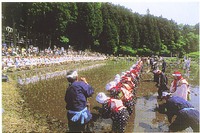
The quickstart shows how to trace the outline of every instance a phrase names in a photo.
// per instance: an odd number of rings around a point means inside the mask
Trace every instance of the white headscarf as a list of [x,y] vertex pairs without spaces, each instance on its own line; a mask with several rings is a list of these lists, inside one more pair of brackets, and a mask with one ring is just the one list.
[[117,85],[117,83],[118,82],[112,81],[108,83],[105,88],[107,90],[109,90]]
[[96,101],[100,103],[105,103],[103,102],[111,97],[108,97],[104,94],[106,93],[100,92],[96,97]]
[[120,75],[118,73],[115,77],[114,81],[118,83],[120,82]]
[[77,71],[75,71],[70,75],[68,75],[65,77],[70,78],[71,77],[72,78],[78,76],[78,75]]

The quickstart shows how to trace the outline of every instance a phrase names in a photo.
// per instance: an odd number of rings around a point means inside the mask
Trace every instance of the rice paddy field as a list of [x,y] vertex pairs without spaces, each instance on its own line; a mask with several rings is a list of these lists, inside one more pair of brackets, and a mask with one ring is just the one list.
[[[65,71],[73,69],[78,70],[79,78],[84,77],[86,78],[88,83],[94,88],[95,92],[92,97],[88,99],[90,103],[90,111],[93,115],[94,124],[91,130],[94,132],[107,132],[111,131],[112,120],[108,119],[101,119],[101,111],[102,105],[95,100],[96,96],[99,92],[104,92],[109,95],[105,88],[106,84],[114,80],[116,74],[120,74],[129,70],[132,65],[135,64],[135,61],[127,61],[122,59],[118,61],[109,60],[105,61],[84,63],[70,64],[63,66],[51,67],[40,69],[29,70],[10,73],[5,73],[9,78],[10,82],[2,82],[2,107],[4,111],[2,114],[2,131],[5,132],[64,132],[68,131],[67,120],[67,111],[65,108],[66,104],[64,100],[66,90],[68,86],[68,82],[65,74],[42,80],[25,84],[18,84],[18,78],[24,79],[28,77],[38,76],[43,74],[50,73],[57,71]],[[126,128],[126,132],[160,132],[167,131],[169,123],[168,122],[165,114],[161,114],[154,110],[156,108],[157,104],[156,98],[158,89],[153,81],[153,75],[148,66],[144,64],[144,70],[140,79],[136,94],[137,98],[133,113]],[[167,60],[167,65],[166,74],[169,80],[169,84],[171,84],[172,80],[171,74],[175,71],[179,70],[189,83],[192,94],[192,101],[189,101],[196,107],[194,108],[199,109],[199,63],[193,61],[189,72],[182,69],[182,64],[177,64],[171,60]]]

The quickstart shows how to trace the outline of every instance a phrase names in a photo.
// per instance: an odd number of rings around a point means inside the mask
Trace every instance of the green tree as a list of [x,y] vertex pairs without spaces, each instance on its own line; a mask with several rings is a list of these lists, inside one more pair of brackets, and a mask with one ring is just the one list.
[[24,14],[23,13],[23,5],[21,3],[17,2],[2,2],[2,15],[3,17],[2,22],[2,26],[4,27],[9,26],[13,28],[13,35],[12,40],[13,38],[13,44],[15,48],[16,46],[16,36],[17,38],[16,30],[20,28],[20,24],[22,23],[21,21]]

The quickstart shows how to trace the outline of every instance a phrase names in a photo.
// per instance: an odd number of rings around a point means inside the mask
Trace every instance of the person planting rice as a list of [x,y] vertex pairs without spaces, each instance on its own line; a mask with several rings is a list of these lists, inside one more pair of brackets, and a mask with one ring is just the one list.
[[[134,74],[136,77],[136,78],[138,82],[140,77],[138,72],[139,72],[136,68],[135,70],[135,65],[133,65],[130,69],[130,73]],[[136,84],[136,86],[137,86],[137,85]]]
[[157,70],[158,66],[156,61],[154,61],[153,64],[153,69],[152,67],[153,71],[156,70]]
[[130,117],[128,112],[125,106],[124,106],[122,101],[120,100],[108,97],[102,92],[100,92],[96,97],[96,101],[102,104],[103,108],[103,111],[102,116],[105,118],[112,118],[113,123],[112,127],[112,131],[115,132],[124,132],[127,124]]
[[136,70],[131,70],[130,72],[130,76],[132,81],[135,85],[135,89],[136,87],[137,89],[138,83],[139,79],[138,81],[139,77],[137,74],[138,73],[133,72]]
[[126,89],[130,90],[131,87],[132,90],[131,91],[134,96],[135,96],[135,90],[136,92],[135,88],[135,84],[131,81],[134,80],[131,78],[135,78],[131,76],[133,75],[129,72],[131,71],[127,71],[127,72],[122,74],[121,76],[121,80],[122,84]]
[[114,81],[112,81],[106,85],[105,89],[110,92],[111,96],[111,97],[122,100],[123,103],[126,108],[127,106],[127,109],[129,113],[129,115],[132,115],[133,111],[133,108],[135,104],[135,100],[132,93],[127,90],[122,86],[121,87],[116,85],[118,84]]
[[[165,110],[166,115],[167,113],[168,120],[171,124],[169,127],[169,131],[172,132],[176,132],[184,130],[189,127],[191,127],[193,130],[193,132],[199,132],[199,111],[193,108],[195,107],[192,105],[184,99],[180,97],[170,95],[172,94],[170,93],[164,93],[163,96],[163,104],[166,109]],[[174,115],[178,116],[175,118],[174,122],[172,122],[172,119]]]
[[92,117],[92,115],[89,111],[87,107],[88,104],[87,99],[87,98],[92,96],[94,92],[94,90],[87,82],[85,78],[81,78],[81,81],[78,81],[78,73],[75,71],[69,71],[67,74],[67,79],[69,82],[69,86],[67,89],[65,96],[65,102],[67,103],[66,108],[69,111],[67,115],[68,119],[68,123],[69,131],[72,132],[77,132],[86,131],[85,127],[88,124]]

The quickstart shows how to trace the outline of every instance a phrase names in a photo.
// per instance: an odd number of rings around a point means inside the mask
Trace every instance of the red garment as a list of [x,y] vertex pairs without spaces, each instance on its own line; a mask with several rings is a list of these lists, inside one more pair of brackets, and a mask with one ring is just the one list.
[[111,102],[114,103],[113,109],[112,107],[113,112],[118,112],[119,109],[124,107],[122,102],[123,101],[119,100],[113,98],[112,98],[105,100],[109,102],[108,105],[110,108],[111,106]]
[[[173,88],[174,86],[176,91],[177,83],[182,77],[181,73],[179,71],[175,71],[174,73],[177,78],[177,79],[174,80]],[[176,76],[176,75],[180,75],[181,76]]]

